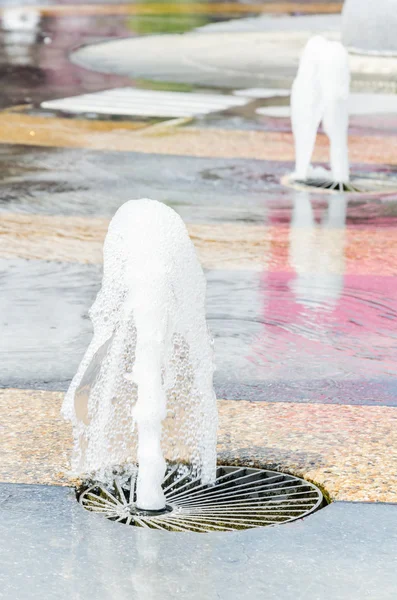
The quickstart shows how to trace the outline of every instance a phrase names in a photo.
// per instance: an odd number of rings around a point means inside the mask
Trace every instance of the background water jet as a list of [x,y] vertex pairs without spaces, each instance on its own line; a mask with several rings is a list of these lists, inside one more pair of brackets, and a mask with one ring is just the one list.
[[312,169],[310,165],[318,129],[322,121],[324,130],[330,141],[330,161],[331,171],[328,178],[336,182],[349,182],[348,136],[348,105],[350,82],[350,75],[347,50],[338,42],[329,41],[321,36],[314,36],[307,43],[301,57],[298,72],[293,84],[291,94],[291,119],[295,145],[296,161],[294,179],[302,181],[312,178],[327,179],[327,173],[323,170],[319,173]]

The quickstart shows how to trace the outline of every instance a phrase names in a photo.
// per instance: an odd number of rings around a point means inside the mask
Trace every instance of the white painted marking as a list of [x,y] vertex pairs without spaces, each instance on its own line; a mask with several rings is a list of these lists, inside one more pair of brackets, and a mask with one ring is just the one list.
[[[359,93],[354,93],[350,95],[348,102],[348,111],[351,116],[386,114],[397,114],[397,94],[391,94]],[[290,117],[290,106],[273,106],[258,107],[255,112],[259,115],[278,118],[286,118]]]
[[41,106],[46,109],[57,110],[74,113],[89,113],[132,116],[175,117],[187,117],[221,111],[236,106],[243,106],[250,101],[246,98],[240,98],[233,96],[197,93],[169,92],[146,90],[140,90],[132,88],[117,88],[111,90],[43,102]]
[[286,97],[290,96],[290,89],[263,88],[250,88],[248,89],[244,89],[238,90],[233,92],[234,95],[239,96],[250,98],[266,99],[276,97]]
[[256,109],[256,113],[260,115],[265,116],[279,118],[290,118],[290,106],[267,106]]

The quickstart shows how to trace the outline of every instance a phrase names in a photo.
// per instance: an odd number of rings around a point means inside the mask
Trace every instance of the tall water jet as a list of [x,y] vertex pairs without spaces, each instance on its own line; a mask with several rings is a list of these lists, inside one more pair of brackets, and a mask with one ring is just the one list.
[[[347,50],[339,42],[329,41],[321,36],[315,36],[308,41],[302,54],[297,75],[292,86],[291,99],[291,119],[295,145],[296,166],[293,178],[302,181],[313,178],[331,179],[336,182],[344,183],[349,181],[348,136],[348,104],[350,84],[350,75]],[[323,170],[315,170],[311,168],[311,161],[318,129],[321,122],[330,141],[330,174]]]
[[65,397],[62,409],[63,415],[72,422],[74,434],[72,469],[76,475],[109,484],[117,472],[128,475],[135,473],[138,465],[137,490],[137,507],[147,510],[160,510],[165,508],[165,497],[161,486],[166,468],[166,458],[173,463],[187,463],[192,474],[204,483],[213,482],[216,474],[217,407],[213,386],[213,350],[205,319],[206,280],[185,226],[175,211],[156,201],[142,199],[125,203],[117,212],[110,223],[104,246],[104,266],[102,286],[89,313],[95,331],[92,340]]

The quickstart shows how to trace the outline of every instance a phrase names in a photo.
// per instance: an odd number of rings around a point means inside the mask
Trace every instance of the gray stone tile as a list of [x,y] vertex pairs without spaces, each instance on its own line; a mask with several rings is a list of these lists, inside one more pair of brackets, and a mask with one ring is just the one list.
[[397,588],[397,506],[381,504],[336,503],[301,521],[275,527],[234,533],[194,534],[177,534],[136,529],[107,521],[100,516],[87,513],[77,504],[72,491],[65,488],[2,484],[0,493],[10,495],[1,505],[0,534],[0,598],[31,600],[46,598],[57,600],[95,597],[116,600],[165,600],[179,598],[218,600],[295,600],[300,597],[309,600],[395,600]]

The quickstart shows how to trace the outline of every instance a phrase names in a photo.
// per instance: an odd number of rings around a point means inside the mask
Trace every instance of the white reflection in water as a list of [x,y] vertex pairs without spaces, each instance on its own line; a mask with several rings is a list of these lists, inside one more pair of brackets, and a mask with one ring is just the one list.
[[33,8],[15,7],[6,7],[2,10],[1,21],[1,27],[3,30],[3,36],[4,50],[9,64],[14,65],[29,65],[34,63],[32,55],[36,41],[41,18],[40,12]]
[[316,309],[320,307],[331,309],[335,306],[342,294],[344,282],[345,260],[344,252],[345,246],[347,197],[343,194],[337,195],[329,194],[328,205],[319,223],[317,223],[309,194],[305,192],[296,192],[291,221],[289,243],[289,262],[296,272],[296,276],[290,286],[298,303],[308,308]]

